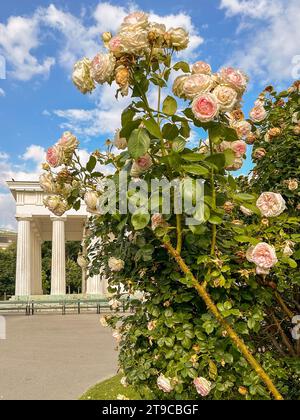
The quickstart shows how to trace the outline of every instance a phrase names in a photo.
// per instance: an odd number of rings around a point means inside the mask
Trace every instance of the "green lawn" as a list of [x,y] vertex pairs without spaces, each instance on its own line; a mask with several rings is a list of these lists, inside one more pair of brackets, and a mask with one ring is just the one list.
[[138,392],[135,391],[132,386],[125,387],[121,385],[120,380],[123,375],[117,375],[96,385],[89,389],[80,399],[83,400],[117,400],[117,396],[120,394],[132,400],[140,400],[141,398]]

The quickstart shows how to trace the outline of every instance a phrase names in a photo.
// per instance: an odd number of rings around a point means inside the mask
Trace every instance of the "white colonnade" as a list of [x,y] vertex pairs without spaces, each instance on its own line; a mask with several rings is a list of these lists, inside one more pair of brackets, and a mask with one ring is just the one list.
[[[88,215],[84,206],[80,210],[78,213],[73,210],[68,211],[63,217],[55,217],[43,204],[43,199],[45,195],[37,182],[8,181],[8,184],[16,201],[17,212],[16,217],[18,224],[17,253],[16,278],[16,284],[15,295],[19,297],[25,297],[39,295],[43,295],[42,282],[42,263],[41,246],[43,241],[52,241],[51,286],[51,295],[62,296],[66,294],[66,268],[65,263],[66,259],[65,250],[65,245],[66,241],[81,241],[84,234],[84,228]],[[107,282],[103,276],[97,275],[98,276],[89,277],[86,282],[86,294],[91,295],[107,295]]]

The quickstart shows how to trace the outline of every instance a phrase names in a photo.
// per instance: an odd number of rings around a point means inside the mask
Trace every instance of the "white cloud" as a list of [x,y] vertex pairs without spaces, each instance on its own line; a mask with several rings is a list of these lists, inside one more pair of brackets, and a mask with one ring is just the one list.
[[6,182],[12,179],[19,180],[37,180],[41,172],[41,164],[44,160],[45,156],[45,149],[40,146],[36,145],[30,145],[25,152],[20,158],[25,162],[21,164],[16,164],[11,161],[10,157],[7,153],[3,152],[0,153],[0,189],[7,188]]
[[277,16],[282,10],[281,0],[221,0],[220,8],[225,9],[228,16],[240,15],[256,19],[265,19],[273,16]]
[[37,75],[47,76],[55,62],[54,57],[46,57],[39,61],[32,53],[32,50],[36,49],[41,46],[40,35],[39,17],[36,13],[32,17],[10,16],[6,24],[0,23],[0,50],[9,64],[12,70],[9,72],[12,77],[16,79],[26,81]]
[[26,150],[24,154],[22,155],[22,159],[28,161],[28,160],[32,160],[38,164],[40,165],[45,159],[45,150],[42,146],[36,145],[30,145]]
[[300,28],[299,24],[300,16],[300,2],[297,0],[278,0],[274,2],[266,0],[252,1],[222,0],[221,6],[227,9],[229,15],[240,15],[244,19],[257,19],[257,21],[253,20],[254,27],[252,27],[247,40],[247,33],[241,39],[241,45],[232,55],[230,62],[244,69],[253,78],[259,79],[261,84],[272,82],[279,83],[292,79],[293,61],[293,57],[300,55],[300,49],[298,40],[300,39]]
[[0,97],[5,97],[6,95],[5,91],[1,88],[0,89]]

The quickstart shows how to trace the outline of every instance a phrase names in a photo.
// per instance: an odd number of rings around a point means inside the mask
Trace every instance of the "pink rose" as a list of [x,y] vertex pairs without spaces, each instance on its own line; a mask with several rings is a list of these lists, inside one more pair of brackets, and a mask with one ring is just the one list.
[[247,148],[246,143],[240,140],[232,142],[231,147],[231,148],[234,152],[237,158],[238,157],[242,157],[246,152]]
[[231,165],[226,166],[225,169],[229,171],[235,171],[241,169],[241,168],[243,165],[243,159],[240,157],[236,157],[234,161]]
[[197,119],[202,122],[207,122],[211,121],[218,115],[219,111],[219,106],[218,102],[216,98],[213,94],[209,93],[205,93],[200,95],[195,98],[192,104],[192,110],[196,118]]
[[267,114],[266,110],[262,104],[258,104],[252,109],[250,113],[250,117],[253,122],[257,122],[257,123],[261,122],[266,118]]
[[281,195],[282,194],[270,192],[265,192],[261,194],[256,203],[256,205],[264,217],[276,217],[280,215],[286,209],[286,205],[285,201]]
[[194,379],[193,383],[196,389],[197,393],[201,395],[203,397],[205,397],[210,393],[211,389],[211,382],[206,379],[202,377],[198,377]]
[[146,154],[147,155],[142,156],[135,160],[132,166],[131,172],[131,176],[136,177],[137,177],[144,172],[145,172],[151,167],[153,163],[150,155]]
[[228,142],[230,141],[224,141],[220,144],[219,148],[221,152],[223,152],[228,149],[232,150],[237,158],[241,158],[246,152],[247,147],[245,142],[240,140],[236,140],[238,141]]
[[220,72],[219,77],[223,83],[228,85],[232,87],[241,93],[245,90],[247,86],[248,80],[247,76],[241,71],[235,69],[231,67],[226,67],[228,68],[222,68]]
[[211,67],[208,63],[201,61],[197,61],[192,67],[192,73],[195,74],[203,74],[210,75],[212,72]]
[[56,145],[52,147],[50,147],[47,151],[46,156],[46,160],[49,164],[50,166],[54,168],[59,166],[62,165],[63,161],[63,150],[61,146],[60,145]]
[[246,257],[249,262],[253,262],[257,267],[257,274],[268,274],[270,269],[275,265],[278,261],[274,247],[264,242],[262,242],[251,248],[247,252]]

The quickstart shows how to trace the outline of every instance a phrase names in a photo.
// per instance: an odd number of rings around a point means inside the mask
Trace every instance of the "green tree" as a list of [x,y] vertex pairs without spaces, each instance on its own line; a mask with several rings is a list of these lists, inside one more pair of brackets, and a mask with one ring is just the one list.
[[15,281],[16,259],[16,244],[14,243],[4,250],[0,250],[0,299],[5,293],[8,295],[13,295],[15,288]]

